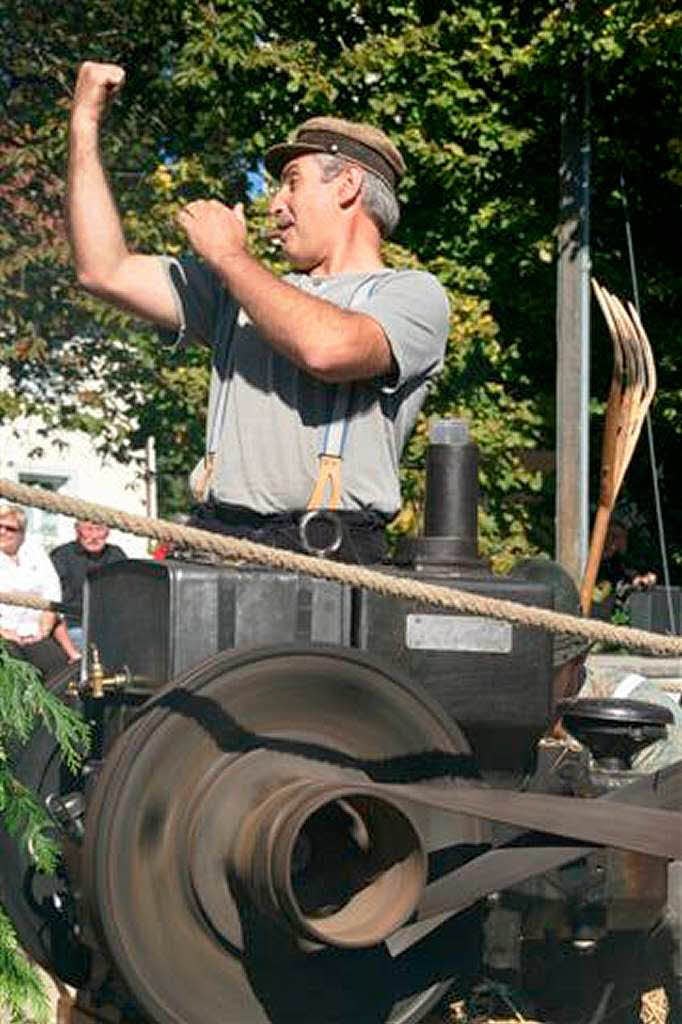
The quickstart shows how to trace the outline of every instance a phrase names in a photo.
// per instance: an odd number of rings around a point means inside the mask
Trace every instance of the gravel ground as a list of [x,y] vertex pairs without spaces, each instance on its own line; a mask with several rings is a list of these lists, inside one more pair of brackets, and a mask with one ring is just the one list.
[[[518,1007],[514,1006],[513,997],[509,997],[509,1005],[505,1008],[500,1007],[495,1011],[490,1004],[487,1008],[489,1012],[484,1012],[482,1005],[477,1008],[468,1007],[462,1002],[457,1000],[448,1002],[425,1018],[420,1024],[553,1024],[552,1021],[525,1016]],[[667,998],[664,989],[656,989],[643,994],[640,1018],[641,1024],[677,1024],[669,1019]],[[500,1015],[490,1015],[496,1012]],[[603,1024],[609,1024],[607,1019]]]
[[[502,989],[493,994],[482,986],[477,998],[467,1006],[456,998],[446,999],[442,1005],[422,1019],[421,1024],[552,1024],[554,1022],[524,1015],[521,1007],[515,1004],[515,998],[513,994],[506,995]],[[663,989],[655,989],[643,995],[640,1019],[641,1024],[676,1024],[669,1019],[667,998]],[[42,972],[46,988],[50,996],[53,1013],[49,1024],[67,1024],[64,1020],[59,1018],[57,1012],[59,993],[51,977]],[[73,990],[65,990],[74,995]],[[28,1021],[23,1024],[32,1024]]]

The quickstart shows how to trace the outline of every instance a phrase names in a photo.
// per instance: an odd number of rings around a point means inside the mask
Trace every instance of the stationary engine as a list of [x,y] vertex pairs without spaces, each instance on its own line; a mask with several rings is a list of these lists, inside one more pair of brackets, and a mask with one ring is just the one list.
[[[289,572],[184,561],[132,561],[110,565],[89,579],[85,597],[86,658],[47,684],[92,722],[92,748],[77,778],[67,772],[49,735],[39,731],[17,758],[16,771],[45,799],[64,853],[56,876],[37,876],[27,856],[3,834],[0,892],[29,954],[78,991],[81,1019],[140,1021],[149,1024],[417,1023],[454,981],[464,987],[497,958],[523,972],[509,945],[545,941],[554,916],[576,942],[589,923],[595,944],[618,927],[614,908],[619,898],[642,910],[636,927],[647,930],[664,913],[666,860],[681,857],[678,773],[661,774],[656,786],[623,770],[604,781],[587,752],[563,754],[542,739],[554,717],[550,638],[538,629],[435,610],[418,602]],[[551,586],[493,577],[478,557],[476,538],[476,450],[461,424],[436,437],[429,451],[425,533],[398,553],[397,565],[384,571],[533,605],[553,607]],[[616,722],[621,735],[666,727],[657,720]],[[633,883],[627,864],[636,862],[656,891]],[[613,708],[592,709],[605,732],[613,728]],[[600,880],[586,906],[579,878]]]

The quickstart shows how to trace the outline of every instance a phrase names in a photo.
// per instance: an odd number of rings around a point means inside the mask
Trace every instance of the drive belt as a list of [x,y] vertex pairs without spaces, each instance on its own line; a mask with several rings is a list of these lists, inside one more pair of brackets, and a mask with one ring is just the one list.
[[472,905],[485,896],[569,863],[588,853],[596,846],[605,846],[675,860],[682,859],[682,767],[681,762],[593,799],[485,789],[458,782],[448,787],[384,785],[371,788],[416,806],[467,815],[516,826],[532,834],[517,837],[513,845],[500,846],[475,855],[464,865],[431,882],[427,887],[417,913],[417,919],[388,940],[387,945],[392,955],[396,956],[450,917]]
[[[682,813],[678,810],[661,809],[650,805],[656,801],[656,787],[649,785],[638,797],[648,806],[639,806],[628,801],[628,785],[608,795],[609,802],[626,804],[619,813],[604,806],[604,796],[594,799],[500,790],[491,790],[459,782],[447,787],[384,784],[370,787],[378,796],[381,791],[417,804],[503,823],[538,832],[584,842],[590,845],[603,845],[669,859],[682,859]],[[682,790],[682,761],[669,773],[677,779],[678,790]]]

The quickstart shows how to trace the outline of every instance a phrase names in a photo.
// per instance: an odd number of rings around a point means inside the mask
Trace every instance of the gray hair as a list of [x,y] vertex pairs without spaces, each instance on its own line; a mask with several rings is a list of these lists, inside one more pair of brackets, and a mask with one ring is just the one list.
[[[388,239],[399,223],[400,212],[396,196],[386,183],[379,176],[361,167],[363,174],[363,182],[361,196],[362,207],[376,225],[382,237]],[[341,157],[329,154],[313,154],[321,168],[323,181],[330,181],[339,175],[346,166],[353,162]]]

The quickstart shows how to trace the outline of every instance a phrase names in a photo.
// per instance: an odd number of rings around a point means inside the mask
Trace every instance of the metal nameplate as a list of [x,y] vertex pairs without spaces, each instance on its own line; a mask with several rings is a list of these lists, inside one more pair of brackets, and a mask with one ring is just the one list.
[[406,619],[406,647],[410,649],[495,653],[506,654],[512,652],[513,628],[510,623],[483,617],[428,614],[409,614]]

